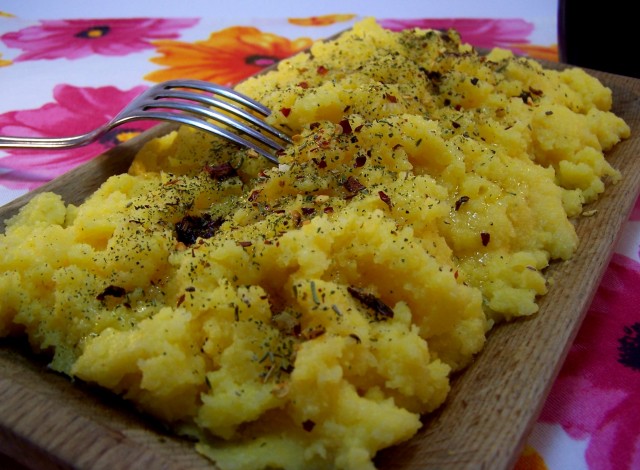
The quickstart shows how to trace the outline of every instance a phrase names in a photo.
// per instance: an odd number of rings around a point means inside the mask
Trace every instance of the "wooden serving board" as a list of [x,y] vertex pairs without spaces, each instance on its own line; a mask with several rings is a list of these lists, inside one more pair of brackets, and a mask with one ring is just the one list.
[[[610,162],[623,173],[622,182],[610,188],[592,208],[597,210],[596,215],[576,220],[580,243],[578,251],[572,260],[552,265],[547,273],[555,279],[548,294],[540,300],[540,312],[532,317],[499,326],[491,332],[486,347],[470,367],[453,380],[453,391],[440,410],[425,418],[423,429],[410,441],[381,452],[375,460],[380,469],[510,469],[517,458],[582,321],[609,261],[621,227],[627,219],[637,197],[640,181],[640,80],[592,71],[588,71],[612,89],[614,96],[614,111],[632,127],[632,137],[618,145],[610,154]],[[137,413],[133,407],[107,392],[53,373],[46,368],[46,360],[31,355],[24,343],[0,339],[0,451],[33,469],[201,469],[217,467],[194,451],[192,444],[173,436],[152,420]],[[110,175],[126,171],[135,153],[142,143],[169,130],[168,125],[161,125],[1,208],[0,221],[5,221],[37,193],[44,191],[56,191],[69,203],[79,203],[90,194]]]

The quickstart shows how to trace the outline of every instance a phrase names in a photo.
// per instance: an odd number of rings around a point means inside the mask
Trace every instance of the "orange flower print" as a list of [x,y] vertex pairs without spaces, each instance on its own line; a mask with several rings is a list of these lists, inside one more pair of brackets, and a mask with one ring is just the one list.
[[148,73],[144,78],[156,82],[160,82],[171,79],[182,79],[187,78],[204,80],[227,86],[231,86],[273,64],[311,46],[312,41],[309,37],[292,40],[270,33],[265,33],[254,27],[235,26],[211,34],[207,40],[190,43],[172,40],[158,40],[153,43],[162,57],[152,57],[151,61],[157,64],[168,66],[168,68]]
[[326,26],[342,22],[346,22],[356,17],[356,14],[333,14],[329,15],[315,16],[303,18],[289,18],[288,21],[291,24],[302,26]]
[[549,470],[541,455],[530,445],[526,445],[514,467],[514,470]]
[[558,45],[544,46],[528,44],[513,44],[512,47],[516,52],[526,55],[533,58],[545,60],[553,62],[558,62],[559,58]]

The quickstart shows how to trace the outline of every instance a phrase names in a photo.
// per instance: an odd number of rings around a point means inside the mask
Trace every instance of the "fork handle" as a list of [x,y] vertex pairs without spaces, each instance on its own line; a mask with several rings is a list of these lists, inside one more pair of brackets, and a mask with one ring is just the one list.
[[98,134],[97,132],[92,132],[87,134],[75,136],[54,138],[26,137],[0,136],[0,148],[71,148],[85,145],[93,141]]

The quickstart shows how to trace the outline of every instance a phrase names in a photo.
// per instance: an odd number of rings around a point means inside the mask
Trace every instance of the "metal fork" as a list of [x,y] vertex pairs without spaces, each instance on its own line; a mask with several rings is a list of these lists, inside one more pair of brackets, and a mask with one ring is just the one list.
[[[113,128],[127,122],[138,120],[157,120],[175,122],[191,126],[217,135],[242,146],[252,149],[272,162],[278,164],[276,153],[292,142],[289,137],[249,111],[255,112],[267,117],[272,111],[260,103],[230,88],[198,80],[173,80],[160,83],[151,87],[137,97],[110,121],[102,126],[86,134],[68,137],[48,138],[0,136],[0,148],[71,148],[88,144]],[[212,121],[224,124],[228,129],[215,124]]]

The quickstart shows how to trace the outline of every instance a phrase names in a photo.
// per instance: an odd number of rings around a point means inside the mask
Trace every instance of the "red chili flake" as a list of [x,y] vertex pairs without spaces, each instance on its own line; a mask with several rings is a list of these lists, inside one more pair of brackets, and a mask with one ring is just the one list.
[[319,126],[320,128],[320,123],[318,122],[314,122],[310,124],[310,129],[313,130],[318,128]]
[[355,129],[354,131],[356,132],[360,132],[362,129],[364,125],[365,124],[360,124],[362,125],[358,125]]
[[367,158],[366,156],[362,155],[361,155],[357,157],[356,158],[354,162],[354,168],[358,168],[364,166],[366,162]]
[[185,215],[185,217],[175,224],[176,235],[179,242],[181,242],[188,246],[194,244],[198,238],[211,238],[217,231],[222,224],[223,220],[222,218],[212,219],[211,214],[205,214],[202,216]]
[[397,103],[397,97],[396,97],[393,95],[385,92],[384,97],[388,102],[393,103]]
[[538,89],[532,88],[534,87],[529,87],[529,91],[534,95],[538,96],[542,96],[543,95],[543,91]]
[[317,72],[319,75],[323,75],[327,74],[329,70],[325,67],[321,65],[317,67]]
[[96,300],[103,301],[107,296],[116,297],[122,297],[126,295],[126,290],[123,288],[118,286],[110,285],[104,289],[104,291],[96,296]]
[[356,287],[349,286],[347,289],[350,294],[364,305],[374,311],[376,315],[385,318],[393,318],[394,314],[393,310],[380,299],[374,295]]
[[533,102],[531,93],[527,91],[523,91],[519,96],[525,104],[531,105]]
[[323,211],[326,214],[330,214],[334,212],[334,211],[333,207],[329,206],[328,206],[324,208]]
[[261,191],[259,190],[255,190],[249,195],[248,200],[251,202],[255,201],[258,197]]
[[308,432],[310,432],[314,429],[315,425],[315,422],[309,419],[306,419],[302,424],[303,429]]
[[348,119],[344,119],[340,121],[339,124],[342,128],[344,134],[350,134],[352,133],[352,129],[350,123]]
[[490,234],[486,232],[481,232],[481,238],[482,244],[483,246],[487,246],[490,241]]
[[353,194],[354,194],[365,189],[365,186],[360,183],[357,179],[352,176],[349,176],[343,185],[347,191]]
[[308,216],[314,214],[316,209],[312,207],[302,207],[301,209],[303,214]]
[[318,167],[319,168],[325,168],[327,167],[327,163],[326,160],[322,159],[318,159],[314,157],[312,160]]
[[456,201],[455,206],[455,210],[458,211],[463,203],[465,203],[471,199],[467,196],[462,196]]
[[280,370],[286,373],[290,374],[292,373],[294,369],[294,365],[292,364],[288,364],[288,365],[280,367]]
[[310,340],[313,339],[317,338],[325,334],[326,333],[326,329],[322,326],[321,325],[311,329],[307,332],[306,331],[305,337]]
[[280,109],[280,112],[286,117],[288,117],[290,115],[291,109],[292,108],[284,107]]
[[187,295],[183,294],[178,298],[177,302],[176,307],[180,307],[183,302],[185,301]]
[[426,73],[427,78],[428,78],[432,81],[436,81],[441,80],[442,76],[441,72],[437,71],[429,71],[425,69],[422,69],[423,73]]
[[227,162],[222,164],[213,166],[206,164],[203,170],[213,179],[220,181],[236,176],[237,176],[237,170],[229,163]]
[[298,83],[298,87],[299,86],[304,89],[307,89],[309,86],[307,82],[305,81],[301,81],[303,82]]
[[294,226],[299,226],[302,219],[302,214],[296,210],[294,210],[291,212],[291,216],[294,223]]
[[252,242],[250,241],[239,241],[238,240],[237,245],[243,247],[248,247],[252,245]]
[[459,273],[457,269],[454,273],[454,278],[457,279],[458,279],[459,275]]
[[378,193],[381,200],[391,209],[392,207],[392,203],[390,197],[383,191],[379,191]]

